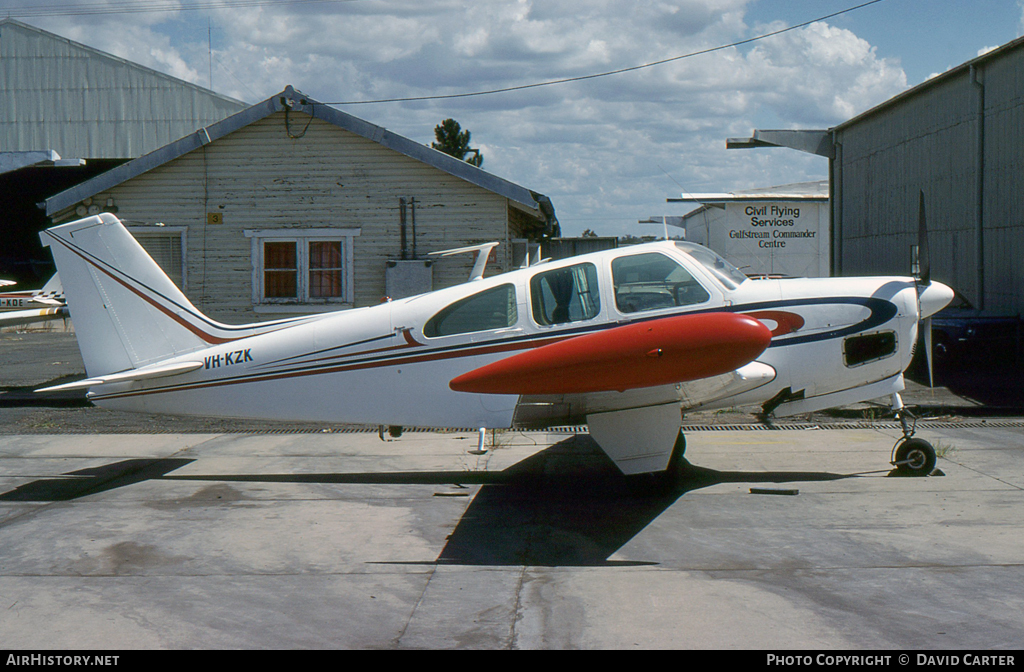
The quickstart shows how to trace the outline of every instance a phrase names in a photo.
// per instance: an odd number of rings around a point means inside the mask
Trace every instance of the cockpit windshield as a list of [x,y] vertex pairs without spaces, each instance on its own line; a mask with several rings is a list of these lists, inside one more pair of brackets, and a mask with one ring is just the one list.
[[677,248],[705,267],[714,277],[729,289],[736,289],[741,284],[748,279],[742,272],[715,252],[705,247],[693,243],[681,242],[675,242]]

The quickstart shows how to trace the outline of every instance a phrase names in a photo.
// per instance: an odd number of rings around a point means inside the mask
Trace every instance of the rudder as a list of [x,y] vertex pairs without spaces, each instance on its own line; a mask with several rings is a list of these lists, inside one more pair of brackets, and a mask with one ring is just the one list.
[[40,233],[43,246],[51,247],[88,375],[92,377],[136,368],[175,355],[209,346],[219,340],[196,326],[195,321],[202,316],[115,216],[105,213],[51,228]]

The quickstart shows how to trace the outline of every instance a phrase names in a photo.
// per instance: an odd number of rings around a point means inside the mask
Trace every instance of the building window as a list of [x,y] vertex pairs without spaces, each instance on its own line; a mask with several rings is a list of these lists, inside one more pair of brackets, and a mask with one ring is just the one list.
[[274,230],[246,230],[244,234],[252,240],[253,280],[253,301],[257,306],[293,308],[297,305],[316,306],[327,304],[351,304],[353,300],[352,250],[354,237],[359,235],[359,229],[278,229]]
[[334,241],[310,241],[309,246],[309,285],[311,298],[336,298],[342,296],[342,243],[339,239]]
[[127,229],[177,287],[183,291],[187,289],[185,268],[187,227],[181,226],[134,226]]
[[263,241],[263,299],[295,299],[299,298],[298,289],[298,265],[297,242]]

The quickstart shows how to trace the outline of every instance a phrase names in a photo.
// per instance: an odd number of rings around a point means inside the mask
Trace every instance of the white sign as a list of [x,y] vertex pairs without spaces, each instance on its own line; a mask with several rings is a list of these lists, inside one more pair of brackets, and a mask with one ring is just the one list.
[[799,277],[823,277],[829,274],[828,203],[820,201],[774,201],[752,202],[726,202],[723,208],[710,208],[686,221],[687,239],[707,245],[724,256],[748,275],[766,274]]

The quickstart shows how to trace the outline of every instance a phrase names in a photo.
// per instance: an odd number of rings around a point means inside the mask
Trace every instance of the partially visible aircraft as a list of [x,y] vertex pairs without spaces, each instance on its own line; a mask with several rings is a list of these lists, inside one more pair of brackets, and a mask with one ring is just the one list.
[[68,309],[64,306],[59,307],[39,308],[32,309],[0,312],[0,327],[5,327],[18,326],[59,319],[65,319],[69,317]]
[[[88,379],[47,389],[87,389],[96,405],[119,410],[223,417],[323,421],[381,425],[492,428],[536,428],[557,424],[587,422],[592,437],[624,474],[675,471],[685,448],[681,412],[760,403],[765,413],[783,417],[890,395],[897,412],[920,321],[949,303],[954,292],[941,283],[907,277],[751,280],[713,251],[688,242],[661,242],[604,251],[538,265],[375,306],[278,321],[235,326],[212,321],[196,309],[112,214],[107,213],[47,229],[41,235],[63,276]],[[905,424],[904,439],[893,449],[898,470],[926,476],[935,465],[935,451]]]
[[[0,291],[0,308],[5,310],[37,307],[41,304],[52,307],[56,307],[65,305],[63,288],[59,273],[55,273],[40,290],[16,290]],[[17,283],[5,280],[1,282],[0,286],[11,286]]]
[[[55,273],[40,290],[16,290],[0,291],[0,327],[16,326],[57,319],[64,319],[68,317],[68,311],[65,304],[63,287],[58,273]],[[5,287],[15,285],[12,281],[2,280],[0,285]]]

